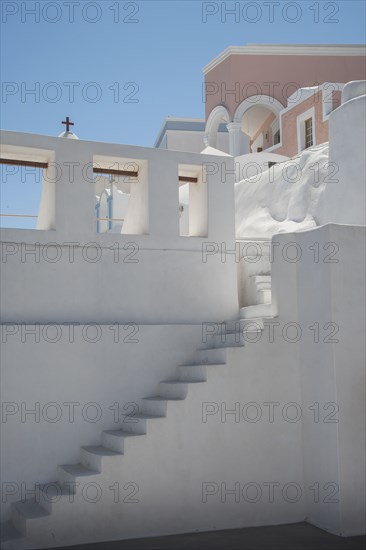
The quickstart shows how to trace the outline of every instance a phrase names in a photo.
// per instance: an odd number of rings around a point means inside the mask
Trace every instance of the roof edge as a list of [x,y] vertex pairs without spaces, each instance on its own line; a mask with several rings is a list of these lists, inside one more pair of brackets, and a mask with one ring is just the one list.
[[248,44],[243,46],[229,46],[206,65],[203,69],[203,73],[206,74],[222,62],[228,57],[232,55],[294,55],[302,56],[306,55],[321,56],[366,56],[366,45],[362,44]]

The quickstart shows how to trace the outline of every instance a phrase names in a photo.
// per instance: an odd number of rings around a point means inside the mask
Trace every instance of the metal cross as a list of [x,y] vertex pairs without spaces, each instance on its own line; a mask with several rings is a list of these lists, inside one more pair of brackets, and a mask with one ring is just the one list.
[[70,126],[72,126],[75,124],[72,122],[70,122],[70,120],[68,116],[66,117],[66,121],[61,121],[63,122],[61,123],[66,125],[66,131],[69,132],[70,130]]

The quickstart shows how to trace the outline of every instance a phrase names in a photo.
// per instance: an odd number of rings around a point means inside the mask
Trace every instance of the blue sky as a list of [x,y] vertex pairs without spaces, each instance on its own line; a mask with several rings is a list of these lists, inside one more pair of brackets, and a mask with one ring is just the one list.
[[[235,7],[236,2],[170,1],[147,0],[135,2],[108,0],[90,2],[86,0],[23,2],[2,0],[2,64],[1,127],[5,129],[54,135],[62,131],[61,122],[67,114],[75,123],[75,132],[82,139],[152,146],[165,116],[204,117],[204,105],[202,98],[203,66],[229,45],[252,43],[365,43],[365,4],[363,0],[330,1],[262,2],[239,2],[240,18],[228,14],[225,23],[224,14]],[[29,89],[36,89],[36,95],[26,94]],[[97,93],[102,95],[97,101],[93,101]],[[217,12],[205,17],[207,11]],[[74,86],[74,101],[71,93]]]
[[[19,87],[19,91],[7,96],[2,94],[2,128],[30,132],[57,135],[62,129],[60,122],[68,114],[76,121],[75,131],[80,138],[133,144],[152,145],[165,115],[204,117],[204,105],[202,101],[202,67],[227,46],[251,43],[361,43],[365,41],[365,5],[364,1],[325,2],[303,1],[295,2],[302,10],[302,16],[298,23],[286,22],[281,10],[288,1],[275,8],[273,24],[269,22],[269,8],[261,2],[262,15],[257,23],[247,22],[242,15],[237,23],[233,16],[227,15],[226,23],[221,22],[220,2],[180,1],[162,1],[118,2],[107,0],[101,2],[75,1],[74,23],[69,22],[69,9],[62,0],[58,1],[61,11],[57,12],[47,0],[39,2],[2,2],[4,11],[7,4],[18,4],[18,13],[6,16],[3,10],[2,37],[2,81],[13,83]],[[29,10],[38,3],[41,7],[48,6],[36,24],[34,16],[20,11],[21,4],[25,4]],[[21,90],[34,89],[39,82],[39,97],[29,95],[22,98]],[[76,82],[74,103],[70,103],[69,88],[64,82]],[[214,10],[217,6],[219,13],[207,17],[207,22],[203,23],[202,10]],[[256,19],[256,12],[248,7],[246,19]],[[319,5],[319,23],[315,22],[315,4]],[[296,12],[288,8],[288,19],[295,18]],[[99,101],[92,102],[97,92],[103,92]],[[236,2],[225,2],[228,11]],[[135,83],[126,90],[122,89],[129,81]],[[327,19],[339,19],[338,23],[323,22]],[[113,20],[118,16],[116,4],[119,4],[119,23]],[[139,101],[135,103],[122,102],[130,98]],[[120,100],[113,96],[120,89]],[[91,20],[101,17],[94,24],[84,19]],[[61,15],[60,22],[50,22]],[[339,6],[339,13],[331,14]],[[242,7],[249,2],[238,2]],[[84,13],[82,7],[89,4]],[[95,81],[98,86],[88,85]],[[58,86],[49,86],[54,81]],[[99,11],[91,5],[97,4]],[[133,19],[139,22],[127,22]]]

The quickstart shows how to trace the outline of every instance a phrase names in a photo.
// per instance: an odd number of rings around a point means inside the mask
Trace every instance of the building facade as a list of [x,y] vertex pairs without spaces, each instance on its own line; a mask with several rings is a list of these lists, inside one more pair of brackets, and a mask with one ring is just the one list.
[[[160,147],[166,135],[164,147],[171,148],[193,147],[196,153],[208,146],[229,153],[234,157],[263,151],[276,153],[289,158],[294,156],[306,148],[328,142],[328,122],[330,113],[340,105],[341,92],[346,82],[366,79],[365,47],[361,45],[272,45],[250,44],[245,46],[229,47],[204,67],[204,89],[206,122],[202,141],[201,142],[202,126],[193,129],[197,134],[191,141],[183,138],[183,127],[176,127],[175,142],[168,138],[169,126],[163,127],[155,146]],[[223,141],[223,134],[225,127],[229,135]],[[180,119],[180,124],[184,125],[184,119]]]

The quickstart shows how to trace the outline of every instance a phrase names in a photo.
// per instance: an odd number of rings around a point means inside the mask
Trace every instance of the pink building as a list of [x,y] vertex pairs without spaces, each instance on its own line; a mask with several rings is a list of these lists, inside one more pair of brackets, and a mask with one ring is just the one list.
[[205,144],[216,148],[217,128],[225,121],[229,132],[229,151],[233,156],[265,150],[291,157],[307,147],[328,141],[328,119],[330,112],[339,105],[341,92],[344,84],[352,80],[362,80],[366,79],[365,47],[361,45],[249,45],[228,48],[214,59],[204,68],[205,80],[206,115]]
[[[175,129],[173,146],[173,132],[166,124],[160,133],[155,146],[159,147],[199,151],[208,146],[221,150],[236,157],[244,154],[261,152],[274,153],[287,157],[293,157],[306,148],[328,141],[328,116],[340,104],[341,92],[346,82],[366,79],[366,49],[364,45],[250,45],[229,47],[211,61],[203,70],[205,76],[204,89],[206,121],[195,127],[185,125],[182,118]],[[193,140],[192,132],[196,134]]]

